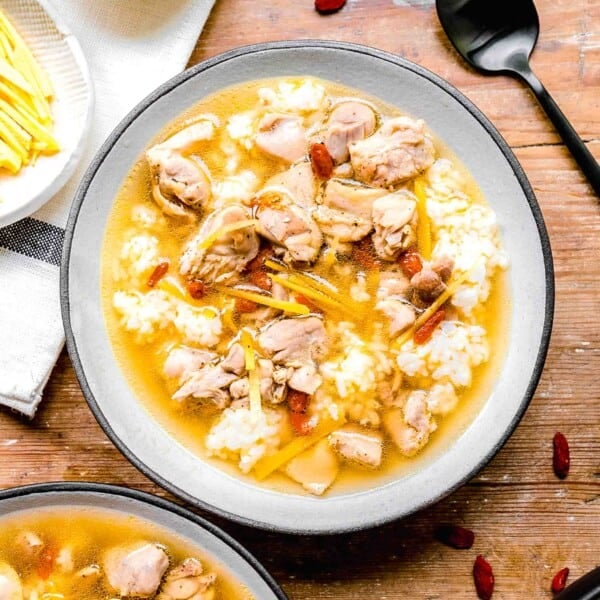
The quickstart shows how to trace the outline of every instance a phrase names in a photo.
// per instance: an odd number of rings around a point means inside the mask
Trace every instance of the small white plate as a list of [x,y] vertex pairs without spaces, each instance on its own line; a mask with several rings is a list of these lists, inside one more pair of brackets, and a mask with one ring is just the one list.
[[33,213],[54,196],[68,180],[81,158],[91,121],[93,106],[93,89],[86,60],[78,41],[60,19],[57,11],[44,0],[2,0],[1,9],[19,32],[52,82],[56,94],[51,106],[55,124],[54,133],[62,150],[53,156],[40,156],[34,166],[26,166],[17,176],[6,173],[0,174],[0,226],[6,226]]

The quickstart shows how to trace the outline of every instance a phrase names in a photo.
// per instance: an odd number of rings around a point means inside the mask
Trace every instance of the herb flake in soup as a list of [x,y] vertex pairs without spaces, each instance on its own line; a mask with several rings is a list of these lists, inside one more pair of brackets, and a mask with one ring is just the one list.
[[422,120],[357,91],[314,78],[300,77],[248,82],[207,97],[163,131],[134,166],[113,207],[105,239],[102,276],[106,320],[116,354],[137,395],[172,435],[204,458],[268,486],[319,494],[374,484],[412,470],[449,444],[470,422],[488,396],[505,350],[509,300],[505,274],[508,263],[494,214],[467,171]]

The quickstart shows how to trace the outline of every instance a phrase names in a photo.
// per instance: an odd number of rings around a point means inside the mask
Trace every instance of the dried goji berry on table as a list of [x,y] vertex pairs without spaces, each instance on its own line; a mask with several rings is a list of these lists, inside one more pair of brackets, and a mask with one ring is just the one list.
[[569,568],[565,567],[557,572],[552,579],[551,590],[554,593],[558,593],[564,590],[569,573]]
[[473,577],[476,590],[480,600],[490,600],[492,596],[495,582],[492,567],[484,557],[478,554],[474,563],[473,570]]
[[331,14],[341,9],[345,4],[347,0],[315,0],[315,9],[321,14]]
[[321,142],[311,144],[309,151],[310,159],[313,171],[321,179],[329,179],[332,174],[334,165],[333,160],[325,144]]
[[434,530],[434,537],[439,541],[447,545],[456,549],[470,549],[474,542],[474,532],[460,526],[447,524],[439,526]]
[[567,478],[570,466],[570,449],[566,438],[562,433],[558,432],[554,434],[553,443],[553,468],[556,475],[561,479]]
[[149,278],[147,282],[147,286],[152,288],[156,285],[161,278],[165,276],[169,268],[169,261],[163,261],[156,266]]

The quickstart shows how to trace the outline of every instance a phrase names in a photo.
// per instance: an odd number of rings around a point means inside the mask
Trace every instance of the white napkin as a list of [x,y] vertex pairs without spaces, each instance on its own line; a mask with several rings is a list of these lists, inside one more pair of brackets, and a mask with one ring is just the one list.
[[77,171],[62,191],[33,216],[0,230],[0,402],[32,418],[42,397],[43,390],[64,343],[59,298],[59,264],[68,212],[79,181],[95,152],[113,128],[135,104],[160,84],[184,69],[215,0],[56,0],[53,5],[81,44],[89,65],[95,89],[95,110],[86,153]]

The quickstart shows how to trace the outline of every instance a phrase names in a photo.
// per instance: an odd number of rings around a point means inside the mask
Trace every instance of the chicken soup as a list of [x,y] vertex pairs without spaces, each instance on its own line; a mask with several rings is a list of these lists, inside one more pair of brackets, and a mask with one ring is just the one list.
[[24,512],[0,520],[0,598],[7,600],[70,599],[92,600],[118,598],[154,598],[161,600],[252,600],[252,596],[222,565],[212,564],[202,552],[188,543],[149,523],[120,513],[71,507],[67,508]]
[[133,168],[116,199],[105,236],[102,277],[106,321],[115,352],[138,397],[170,432],[204,458],[235,468],[238,473],[271,486],[291,481],[297,490],[320,495],[349,481],[367,487],[416,465],[430,447],[442,448],[459,434],[488,395],[506,341],[508,293],[503,281],[507,262],[495,216],[468,173],[420,119],[349,88],[313,78],[303,77],[250,82],[207,97],[163,132]]

